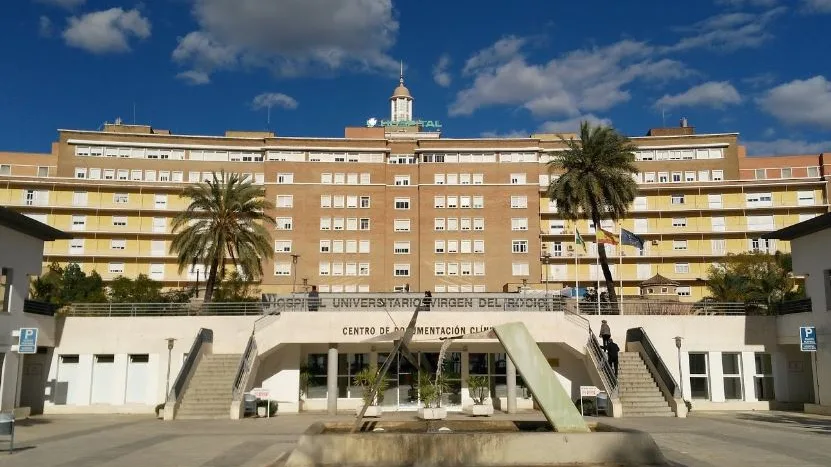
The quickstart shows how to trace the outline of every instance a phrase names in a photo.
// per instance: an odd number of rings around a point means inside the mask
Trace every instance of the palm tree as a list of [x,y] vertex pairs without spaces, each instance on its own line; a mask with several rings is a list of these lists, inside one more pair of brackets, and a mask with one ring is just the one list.
[[[557,203],[558,210],[563,218],[573,221],[582,218],[589,218],[594,224],[596,229],[600,229],[602,219],[619,220],[625,216],[637,193],[637,185],[633,176],[639,172],[634,162],[637,146],[611,127],[601,126],[593,127],[585,120],[581,125],[579,139],[559,137],[567,147],[566,151],[556,152],[548,164],[550,172],[559,176],[551,181],[548,190],[548,197]],[[613,279],[603,244],[598,244],[598,253],[605,280],[610,302],[617,306],[617,298]]]
[[188,265],[203,264],[208,271],[204,301],[210,303],[217,280],[224,278],[226,261],[239,268],[243,276],[254,281],[263,275],[262,259],[270,259],[273,255],[270,235],[266,225],[275,225],[275,220],[264,212],[273,208],[273,204],[266,200],[264,189],[234,173],[226,175],[223,170],[219,176],[214,172],[212,180],[186,187],[183,194],[192,201],[187,209],[176,216],[173,221],[173,230],[176,234],[171,244],[171,251],[177,254],[180,275]]

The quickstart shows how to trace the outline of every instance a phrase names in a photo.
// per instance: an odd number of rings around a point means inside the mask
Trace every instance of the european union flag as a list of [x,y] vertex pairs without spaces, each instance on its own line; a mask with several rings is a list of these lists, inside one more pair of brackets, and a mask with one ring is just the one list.
[[629,231],[621,228],[621,232],[620,237],[622,244],[636,247],[640,249],[644,249],[644,240],[640,237]]

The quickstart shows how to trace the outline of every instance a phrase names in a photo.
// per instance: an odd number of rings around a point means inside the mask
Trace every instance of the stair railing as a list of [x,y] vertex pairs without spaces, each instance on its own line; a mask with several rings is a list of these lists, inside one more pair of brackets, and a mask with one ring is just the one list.
[[602,383],[610,398],[618,398],[618,380],[601,347],[593,330],[589,329],[589,337],[586,345],[587,351],[591,359],[598,371]]
[[271,317],[279,318],[280,313],[269,311],[255,321],[252,327],[252,331],[240,360],[235,377],[232,389],[232,401],[230,409],[230,415],[231,419],[238,419],[244,417],[244,396],[246,391],[250,389],[251,385],[251,379],[256,373],[258,365],[258,348],[255,336],[258,327],[270,323],[267,319]]
[[213,340],[213,331],[210,329],[200,328],[192,344],[188,354],[172,385],[165,404],[164,415],[164,420],[172,420],[184,394],[187,384],[192,376],[199,361],[204,354],[211,353]]

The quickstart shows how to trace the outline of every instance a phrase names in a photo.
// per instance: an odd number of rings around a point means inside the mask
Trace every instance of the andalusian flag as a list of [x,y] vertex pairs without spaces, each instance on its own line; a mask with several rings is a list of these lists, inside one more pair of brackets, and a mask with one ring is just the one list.
[[596,236],[596,242],[599,244],[605,244],[618,245],[619,241],[616,235],[601,228],[602,229],[597,229]]
[[579,232],[579,230],[575,229],[575,244],[583,247],[585,253],[586,252],[587,254],[587,249],[586,244],[583,239]]

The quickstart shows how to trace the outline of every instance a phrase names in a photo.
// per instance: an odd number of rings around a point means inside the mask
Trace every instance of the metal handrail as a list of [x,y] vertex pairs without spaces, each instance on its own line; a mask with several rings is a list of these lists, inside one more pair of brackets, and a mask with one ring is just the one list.
[[234,381],[232,391],[233,396],[232,401],[238,401],[242,399],[254,361],[257,355],[257,345],[254,332],[252,332],[245,349],[241,357]]
[[812,302],[811,298],[804,298],[802,299],[792,300],[774,304],[772,307],[773,314],[780,315],[808,312],[812,312]]
[[55,304],[27,299],[24,300],[23,311],[25,313],[35,314],[47,316],[54,316],[56,312],[59,307]]
[[607,360],[594,332],[589,328],[589,337],[586,347],[589,355],[598,371],[602,383],[606,391],[610,398],[616,398],[618,395],[618,381],[613,369]]
[[212,302],[199,304],[189,303],[72,303],[66,311],[66,316],[74,316],[95,317],[99,316],[114,317],[167,316],[221,315],[236,316],[256,316],[264,313],[264,304],[259,302]]
[[635,342],[640,343],[645,353],[644,357],[650,361],[655,368],[657,373],[655,377],[661,379],[674,398],[678,398],[682,397],[678,384],[672,375],[667,366],[655,348],[649,337],[643,328],[637,328],[628,329],[626,333],[626,343]]
[[190,374],[194,367],[199,353],[203,344],[213,342],[213,331],[210,329],[200,328],[192,344],[189,352],[171,388],[167,402],[175,403],[183,394],[184,387]]

